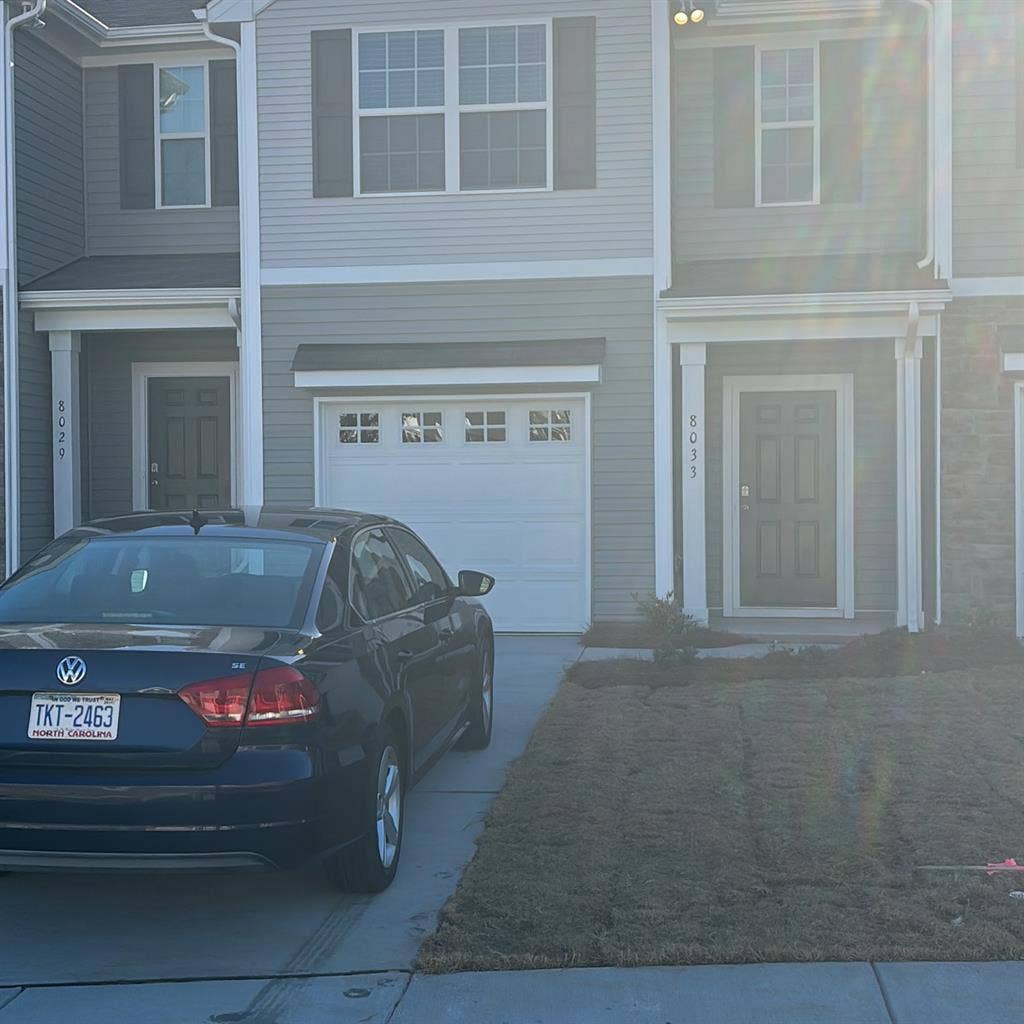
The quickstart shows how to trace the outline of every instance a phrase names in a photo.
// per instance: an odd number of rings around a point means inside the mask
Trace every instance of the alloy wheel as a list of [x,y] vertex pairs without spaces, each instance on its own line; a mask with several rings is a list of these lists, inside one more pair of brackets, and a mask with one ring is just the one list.
[[397,856],[401,832],[402,792],[399,757],[395,747],[388,745],[382,753],[378,775],[376,814],[377,846],[381,865],[386,869],[390,868]]

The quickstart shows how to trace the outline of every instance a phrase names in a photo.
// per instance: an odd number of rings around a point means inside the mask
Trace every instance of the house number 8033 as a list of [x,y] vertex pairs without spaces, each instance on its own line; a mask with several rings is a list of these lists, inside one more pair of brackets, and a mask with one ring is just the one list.
[[691,414],[688,419],[689,432],[687,440],[690,446],[688,454],[689,472],[688,474],[690,479],[697,479],[700,455],[699,446],[700,439],[699,428],[699,421],[697,415]]

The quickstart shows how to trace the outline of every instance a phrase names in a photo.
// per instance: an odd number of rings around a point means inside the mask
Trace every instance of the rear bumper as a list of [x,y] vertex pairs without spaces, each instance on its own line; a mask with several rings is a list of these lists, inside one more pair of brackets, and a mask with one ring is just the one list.
[[0,769],[0,870],[120,869],[151,870],[269,867],[291,868],[360,837],[361,821],[357,794],[365,793],[363,760],[343,767],[314,750],[290,748],[244,748],[213,772],[88,773],[72,769],[48,770]]

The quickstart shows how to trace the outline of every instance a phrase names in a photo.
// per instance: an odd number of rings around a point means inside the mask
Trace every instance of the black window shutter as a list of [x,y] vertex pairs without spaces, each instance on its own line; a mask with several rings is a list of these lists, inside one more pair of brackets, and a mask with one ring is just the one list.
[[840,40],[820,43],[820,157],[821,203],[859,202],[862,198],[863,132],[863,89],[864,73],[863,48],[860,40]]
[[553,87],[554,189],[580,189],[596,187],[596,149],[597,143],[596,110],[596,19],[592,17],[553,18]]
[[119,95],[119,140],[121,208],[126,209],[155,209],[155,164],[154,141],[155,128],[154,77],[153,64],[124,66],[118,67]]
[[210,62],[211,148],[212,205],[233,207],[239,205],[239,178],[236,68],[235,61],[219,60]]
[[753,207],[755,198],[755,132],[754,47],[719,47],[714,50],[714,158],[715,206],[720,208]]
[[353,196],[353,151],[352,38],[351,29],[312,32],[311,48],[312,80],[312,127],[313,195],[319,197]]

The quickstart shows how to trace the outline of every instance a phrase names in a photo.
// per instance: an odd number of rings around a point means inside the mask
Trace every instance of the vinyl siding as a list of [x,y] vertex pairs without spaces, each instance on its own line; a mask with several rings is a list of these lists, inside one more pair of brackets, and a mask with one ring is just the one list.
[[116,67],[88,69],[84,72],[86,146],[85,151],[88,245],[89,255],[232,252],[239,250],[239,213],[237,208],[228,207],[192,210],[122,210],[120,204],[120,176],[118,74]]
[[438,0],[428,6],[404,0],[384,5],[375,0],[290,0],[271,6],[258,20],[258,52],[263,259],[266,266],[339,265],[347,266],[579,258],[650,258],[652,242],[652,170],[650,12],[647,3],[594,0],[583,12],[577,0],[520,0],[500,7],[510,19],[589,14],[597,17],[597,188],[558,192],[318,199],[312,198],[310,32],[351,26],[413,28],[429,24],[481,22],[481,7],[470,0]]
[[88,472],[83,474],[83,512],[86,519],[132,511],[132,362],[236,361],[238,354],[235,332],[213,331],[124,333],[85,335],[83,347],[83,398],[88,426],[85,449],[88,453]]
[[707,560],[709,608],[722,609],[723,492],[723,389],[725,376],[800,373],[828,374],[849,373],[854,374],[854,528],[855,606],[857,611],[893,611],[896,607],[896,365],[891,342],[881,341],[848,342],[792,343],[756,345],[709,345],[706,375],[707,471]]
[[20,387],[21,525],[22,562],[53,539],[52,438],[51,378],[48,335],[35,332],[32,313],[24,311],[19,316]]
[[954,89],[953,94],[953,260],[955,276],[1024,275],[1024,168],[1016,168],[1015,43],[1014,19],[1024,19],[1024,6],[1019,3],[982,4],[958,0],[953,22]]
[[650,278],[590,281],[433,285],[393,285],[276,289],[265,291],[263,318],[266,501],[310,504],[314,499],[313,392],[294,388],[291,364],[299,343],[379,342],[489,342],[605,336],[608,340],[603,383],[594,390],[592,415],[593,559],[594,620],[635,618],[634,594],[653,590],[653,496],[652,319]]
[[865,50],[863,196],[861,202],[798,206],[715,208],[713,48],[677,50],[673,55],[672,85],[673,105],[673,252],[675,261],[834,254],[923,252],[922,227],[924,180],[902,164],[896,151],[911,119],[921,117],[923,97],[908,96],[906,82],[913,81],[917,39],[912,38],[911,45],[887,50],[879,41],[865,40]]
[[82,185],[83,171],[82,89],[81,72],[72,62],[44,43],[38,34],[23,29],[15,35],[15,95],[19,270],[20,283],[27,283],[80,257],[85,250],[85,223]]

